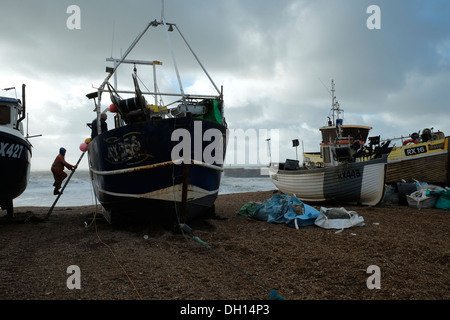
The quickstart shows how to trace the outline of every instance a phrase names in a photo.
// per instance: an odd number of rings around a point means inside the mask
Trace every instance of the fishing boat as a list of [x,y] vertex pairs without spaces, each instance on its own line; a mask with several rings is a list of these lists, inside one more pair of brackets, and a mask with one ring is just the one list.
[[[392,143],[388,158],[388,163],[385,184],[395,185],[400,182],[412,183],[416,180],[442,186],[446,186],[450,185],[450,169],[449,171],[450,157],[448,145],[449,137],[440,131],[433,131],[433,129],[425,128],[422,132],[418,131],[406,136],[395,138],[382,140],[381,143]],[[323,159],[320,152],[305,152],[303,155],[303,162],[310,166],[323,166]],[[380,137],[372,137],[368,139],[375,139],[379,142]],[[399,146],[394,144],[400,140]]]
[[[298,160],[288,159],[283,163],[272,163],[269,169],[269,175],[272,181],[281,192],[288,194],[295,194],[300,200],[313,202],[334,201],[374,206],[381,202],[384,192],[387,158],[390,148],[388,142],[380,146],[379,137],[367,137],[372,127],[359,125],[345,125],[341,116],[342,111],[335,96],[334,80],[332,83],[332,116],[328,118],[327,125],[319,128],[322,135],[322,141],[320,145],[320,152],[304,153],[303,165],[301,167]],[[367,145],[367,140],[371,142]]]
[[[103,214],[110,223],[119,223],[123,221],[188,221],[214,212],[214,204],[218,194],[225,156],[227,127],[224,116],[223,89],[216,86],[176,24],[166,22],[163,16],[160,21],[152,20],[133,42],[121,58],[109,58],[105,60],[113,63],[113,67],[107,67],[108,75],[95,92],[86,95],[95,102],[96,122],[98,135],[92,138],[87,147],[90,172],[96,196],[103,208]],[[163,66],[163,62],[159,60],[152,61],[129,59],[128,55],[149,29],[166,33],[170,49],[172,44],[170,35],[172,31],[177,31],[212,84],[213,94],[189,94],[184,91],[173,49],[171,53],[180,92],[160,92],[155,69]],[[132,65],[131,79],[134,90],[119,90],[115,79],[113,86],[109,81],[123,65]],[[137,69],[143,67],[152,67],[153,84],[144,84],[147,91],[141,91],[142,81]],[[107,110],[114,112],[114,128],[106,131],[101,126],[101,114]],[[103,92],[108,92],[112,103],[102,111],[102,96]],[[147,53],[154,47],[153,42]],[[153,88],[153,92],[149,92],[148,87]]]
[[449,166],[450,158],[448,146],[448,137],[442,131],[434,131],[433,128],[424,128],[422,132],[418,131],[404,137],[390,139],[393,141],[400,141],[400,145],[393,147],[389,155],[387,172],[386,183],[393,184],[401,181],[412,182],[416,180],[438,185],[446,186],[450,184],[450,177]]
[[[22,102],[20,99],[0,96],[0,191],[0,205],[2,210],[7,210],[7,217],[13,217],[14,213],[13,200],[22,194],[25,190],[29,181],[30,171],[30,165],[32,154],[31,145],[24,135],[23,126],[23,121],[25,118],[25,84],[22,87]],[[16,88],[8,88],[7,90]]]

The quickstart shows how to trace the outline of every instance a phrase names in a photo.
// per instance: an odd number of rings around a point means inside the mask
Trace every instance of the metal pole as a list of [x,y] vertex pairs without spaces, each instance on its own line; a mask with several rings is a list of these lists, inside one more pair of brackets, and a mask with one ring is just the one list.
[[157,92],[156,75],[156,69],[155,64],[152,64],[153,68],[153,72],[154,84],[155,100],[155,106],[157,106],[158,105],[156,92]]
[[[52,206],[47,214],[46,219],[48,219],[52,212],[56,204],[63,193],[63,192],[66,187],[72,176],[76,170],[75,168],[74,170],[72,170],[70,175],[69,176],[60,192],[54,202]],[[78,167],[78,165],[86,152],[85,150],[81,155],[77,163],[76,162],[76,167]]]

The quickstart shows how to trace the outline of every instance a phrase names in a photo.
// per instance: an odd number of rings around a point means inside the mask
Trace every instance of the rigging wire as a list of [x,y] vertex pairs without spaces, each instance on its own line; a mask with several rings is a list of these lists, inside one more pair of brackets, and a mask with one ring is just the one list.
[[333,96],[332,93],[323,82],[319,77],[319,80],[330,95],[332,97]]

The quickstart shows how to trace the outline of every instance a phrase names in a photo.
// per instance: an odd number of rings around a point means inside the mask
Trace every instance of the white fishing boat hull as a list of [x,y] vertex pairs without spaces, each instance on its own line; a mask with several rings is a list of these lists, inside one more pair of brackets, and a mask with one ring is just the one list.
[[269,173],[271,180],[280,191],[287,194],[294,194],[303,201],[308,202],[338,201],[341,202],[373,206],[377,205],[383,199],[387,162],[387,154],[381,158],[368,161],[349,163],[343,163],[336,166],[320,168],[311,168],[307,169],[301,168],[297,170],[280,170],[280,166],[276,164],[270,166]]

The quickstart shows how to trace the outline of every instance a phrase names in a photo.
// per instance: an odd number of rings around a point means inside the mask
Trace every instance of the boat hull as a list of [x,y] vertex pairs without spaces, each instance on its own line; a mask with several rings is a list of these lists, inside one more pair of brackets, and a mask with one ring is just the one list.
[[275,166],[271,166],[269,173],[271,180],[281,192],[289,194],[294,194],[303,201],[317,202],[330,201],[336,201],[348,203],[374,206],[380,202],[383,196],[387,161],[387,154],[381,158],[367,161],[348,163],[343,163],[336,166],[329,167],[292,170],[279,170]]
[[387,172],[386,183],[395,183],[404,180],[408,182],[415,180],[421,181],[434,184],[449,185],[449,166],[448,136],[442,139],[396,147],[394,147],[389,155]]
[[[189,116],[178,118],[155,119],[140,123],[131,124],[105,132],[93,139],[88,145],[89,164],[95,192],[104,209],[104,215],[112,223],[126,220],[139,221],[171,221],[175,219],[186,221],[211,212],[218,194],[223,167],[226,128],[212,121],[195,119]],[[203,141],[204,134],[210,129],[224,139],[212,147],[213,141]],[[207,156],[220,150],[223,154],[212,154],[221,158],[217,163],[209,163],[203,160]],[[175,138],[172,142],[172,134],[179,128],[188,140]],[[179,152],[181,143],[188,148]]]
[[0,128],[0,175],[1,179],[0,186],[0,204],[2,208],[12,212],[12,200],[21,195],[25,190],[29,180],[30,172],[31,150],[31,146],[27,140],[16,130],[7,128]]

